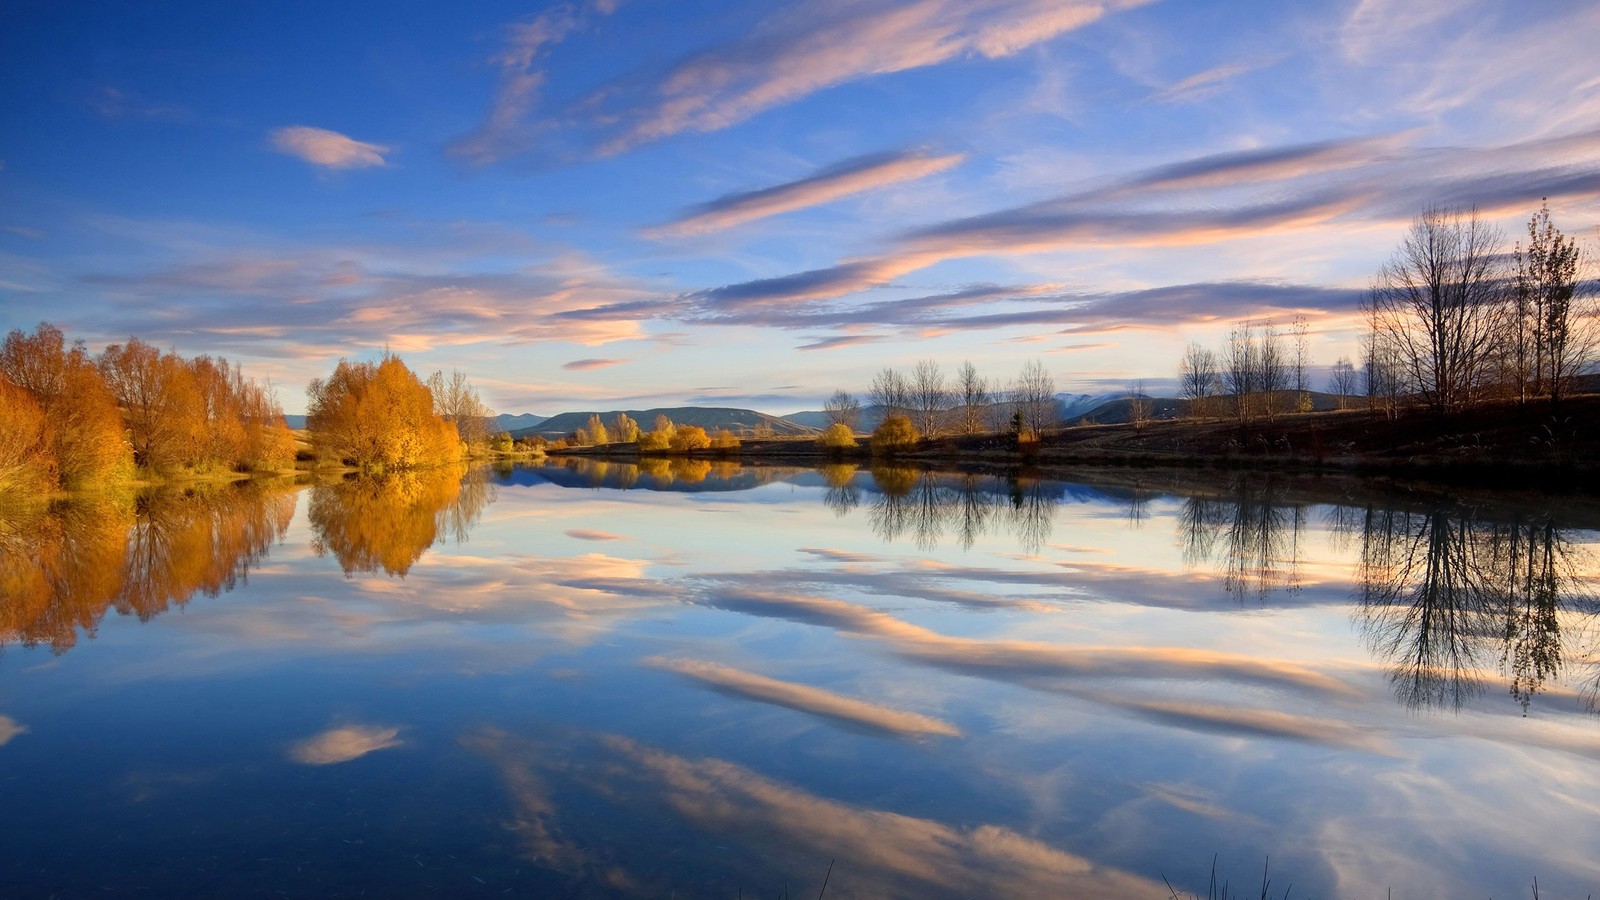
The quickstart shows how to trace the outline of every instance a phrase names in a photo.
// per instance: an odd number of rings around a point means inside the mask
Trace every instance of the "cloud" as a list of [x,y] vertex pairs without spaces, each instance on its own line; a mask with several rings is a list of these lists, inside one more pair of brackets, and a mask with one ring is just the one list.
[[20,724],[8,716],[0,715],[0,747],[4,746],[17,736],[28,732],[28,727]]
[[932,156],[922,152],[901,151],[861,157],[836,164],[806,178],[750,192],[730,194],[696,207],[675,220],[646,232],[651,237],[692,235],[721,230],[740,224],[800,209],[821,205],[854,194],[929,176],[953,168],[965,158],[963,154]]
[[644,664],[678,673],[701,682],[727,694],[785,707],[805,713],[839,721],[847,725],[899,737],[958,736],[962,733],[956,726],[937,718],[856,699],[815,687],[782,681],[710,662],[662,657],[651,657]]
[[387,165],[384,156],[391,149],[385,146],[358,141],[337,132],[306,126],[291,126],[277,129],[270,134],[274,147],[281,152],[301,159],[312,164],[334,169],[362,168]]
[[569,537],[579,540],[599,542],[627,540],[622,536],[602,531],[583,529],[569,529],[564,533]]
[[470,133],[455,141],[449,148],[449,153],[479,164],[490,163],[521,151],[537,134],[525,121],[537,106],[546,76],[536,65],[542,52],[551,46],[558,44],[584,23],[586,11],[591,8],[603,14],[610,13],[615,4],[594,4],[585,8],[571,3],[558,3],[536,16],[506,27],[506,41],[502,50],[489,60],[499,71],[497,90],[485,121]]
[[114,120],[137,120],[163,122],[188,122],[194,118],[193,112],[180,106],[152,101],[129,91],[109,85],[102,85],[89,99],[89,107],[104,118]]
[[480,164],[534,151],[559,154],[564,146],[577,144],[605,156],[677,134],[716,131],[837,85],[972,57],[1003,58],[1092,23],[1111,12],[1138,5],[1147,0],[1105,0],[1096,3],[1047,0],[874,0],[867,2],[808,0],[769,16],[752,31],[671,64],[664,70],[651,70],[603,83],[574,103],[533,120],[548,73],[540,66],[543,52],[583,27],[593,13],[608,14],[610,3],[584,8],[565,3],[510,29],[504,48],[490,60],[500,71],[500,82],[485,122],[450,150]]
[[348,762],[377,751],[401,745],[403,742],[398,739],[399,728],[362,725],[349,725],[333,728],[293,745],[288,752],[290,759],[301,764],[319,766]]
[[1235,62],[1214,67],[1191,75],[1173,84],[1154,94],[1151,99],[1162,102],[1179,102],[1197,98],[1216,92],[1226,83],[1241,75],[1260,67],[1259,63]]
[[1476,206],[1484,215],[1495,216],[1532,208],[1541,199],[1600,199],[1600,166],[1595,156],[1600,130],[1511,144],[1471,148],[1430,148],[1409,146],[1416,133],[1390,134],[1210,155],[1132,173],[1113,183],[1044,201],[920,227],[893,238],[884,253],[843,259],[831,266],[700,290],[680,299],[711,317],[785,306],[809,305],[889,285],[895,279],[945,260],[1101,247],[1133,248],[1195,246],[1346,225],[1406,222],[1429,204]]
[[629,360],[617,358],[584,358],[567,362],[562,365],[562,369],[573,371],[584,371],[604,368],[621,364]]
[[796,346],[799,351],[808,351],[838,349],[844,347],[880,342],[887,338],[882,335],[871,335],[855,334],[821,338]]

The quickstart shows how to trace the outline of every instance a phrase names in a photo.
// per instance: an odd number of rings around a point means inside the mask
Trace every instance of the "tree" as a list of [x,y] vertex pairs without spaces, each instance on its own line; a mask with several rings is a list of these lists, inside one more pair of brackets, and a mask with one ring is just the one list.
[[1037,360],[1032,360],[1024,365],[1011,391],[1014,410],[1022,415],[1021,422],[1023,429],[1019,436],[1036,440],[1048,428],[1053,427],[1056,423],[1055,385],[1052,377],[1042,363]]
[[860,403],[853,395],[841,389],[836,391],[825,401],[823,410],[829,425],[841,425],[853,433],[860,423]]
[[856,447],[857,443],[853,429],[841,422],[835,422],[827,427],[821,434],[818,439],[819,446],[825,449],[836,451]]
[[915,415],[915,423],[922,434],[930,438],[939,436],[941,415],[949,405],[950,396],[942,370],[935,360],[925,359],[918,362],[913,369],[910,381],[910,403]]
[[1196,342],[1189,342],[1180,364],[1179,395],[1188,401],[1191,416],[1199,417],[1208,414],[1210,402],[1220,388],[1217,354]]
[[1153,411],[1153,405],[1151,399],[1145,391],[1145,384],[1142,379],[1131,382],[1129,386],[1129,420],[1136,430],[1142,430],[1150,421]]
[[1295,396],[1295,411],[1300,412],[1309,412],[1312,407],[1308,369],[1309,365],[1309,326],[1304,316],[1297,316],[1291,326],[1294,344],[1291,371],[1291,379]]
[[956,386],[955,393],[959,396],[962,433],[969,435],[976,434],[983,430],[985,410],[993,401],[987,381],[978,374],[976,369],[970,361],[964,361],[956,376]]
[[1233,397],[1235,415],[1241,425],[1248,423],[1254,416],[1261,369],[1258,359],[1260,350],[1254,331],[1254,322],[1243,321],[1236,324],[1230,334],[1224,351],[1222,376],[1226,392]]
[[614,418],[609,431],[611,439],[618,442],[629,443],[639,440],[640,428],[637,422],[624,412],[619,412]]
[[709,448],[712,442],[703,427],[690,425],[682,425],[676,427],[670,441],[670,447],[673,451],[682,452]]
[[590,442],[596,445],[610,443],[610,436],[599,414],[591,414],[587,422],[586,431]]
[[53,487],[57,480],[55,461],[51,452],[49,431],[44,411],[28,391],[11,383],[9,379],[0,376],[0,496],[10,497],[18,493],[32,493]]
[[1348,357],[1340,356],[1332,366],[1329,385],[1329,391],[1337,396],[1340,411],[1346,409],[1348,397],[1356,393],[1357,387],[1357,377],[1354,367]]
[[326,461],[343,462],[365,470],[407,468],[454,461],[460,457],[461,442],[455,425],[434,413],[433,394],[398,357],[386,352],[379,362],[352,363],[341,358],[330,378],[313,380],[308,387],[307,426],[318,455]]
[[1534,395],[1548,394],[1553,405],[1559,402],[1572,376],[1580,373],[1588,364],[1596,343],[1596,325],[1588,294],[1579,288],[1590,281],[1579,277],[1585,259],[1578,245],[1551,224],[1547,200],[1528,222],[1529,241],[1526,249],[1519,243],[1515,250],[1515,282],[1512,347],[1512,374],[1519,399],[1525,403],[1531,390]]
[[67,349],[62,331],[42,322],[31,336],[15,329],[8,334],[0,348],[0,375],[27,393],[43,412],[49,453],[61,487],[101,481],[131,467],[132,457],[116,402],[80,341]]
[[1505,334],[1507,274],[1498,231],[1482,221],[1475,212],[1434,207],[1417,216],[1394,255],[1375,277],[1366,304],[1376,341],[1397,358],[1406,389],[1413,391],[1436,413],[1453,412],[1479,399],[1489,381],[1498,350],[1497,341]]
[[198,462],[205,458],[207,431],[205,401],[194,371],[174,353],[164,353],[137,338],[130,338],[127,344],[110,344],[98,357],[98,367],[122,412],[137,464],[158,471]]
[[874,454],[891,455],[914,448],[920,439],[917,429],[909,417],[903,414],[896,414],[885,418],[874,432],[871,439],[871,448]]
[[906,415],[910,407],[910,389],[907,380],[893,369],[886,367],[875,376],[868,393],[869,404],[880,408],[885,418],[895,415]]
[[639,449],[646,452],[661,452],[670,449],[676,432],[676,426],[665,414],[658,414],[654,421],[652,430],[641,436],[640,440]]
[[461,440],[474,452],[484,452],[493,433],[494,411],[485,404],[464,373],[453,369],[448,379],[438,369],[428,378],[427,383],[433,398],[435,415],[455,425]]

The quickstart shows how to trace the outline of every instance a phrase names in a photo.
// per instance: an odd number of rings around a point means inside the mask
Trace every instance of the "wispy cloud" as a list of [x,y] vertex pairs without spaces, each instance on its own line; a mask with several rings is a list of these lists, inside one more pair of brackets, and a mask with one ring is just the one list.
[[17,736],[26,733],[30,729],[8,716],[0,715],[0,747],[4,746]]
[[1216,92],[1229,82],[1241,75],[1259,68],[1259,63],[1235,62],[1218,66],[1195,73],[1155,93],[1151,99],[1161,102],[1180,102],[1199,98]]
[[565,533],[568,537],[579,540],[601,542],[627,540],[623,536],[603,531],[584,529],[569,529]]
[[562,369],[573,371],[584,371],[605,368],[625,363],[629,360],[618,358],[584,358],[567,362],[562,365]]
[[89,97],[89,107],[103,118],[114,120],[138,120],[154,122],[188,122],[194,118],[193,112],[181,106],[151,100],[131,91],[110,85],[103,85]]
[[359,141],[334,131],[307,126],[290,126],[274,130],[270,135],[273,146],[280,152],[299,158],[309,163],[333,169],[380,167],[386,165],[384,155],[391,149],[386,146]]
[[799,351],[808,351],[827,350],[880,342],[886,339],[886,336],[869,334],[852,334],[821,338],[796,346]]
[[865,701],[811,686],[787,682],[707,661],[661,657],[653,657],[645,661],[647,665],[678,673],[731,695],[777,705],[844,723],[850,726],[901,737],[958,736],[962,733],[956,726],[938,718]]
[[932,155],[922,152],[903,151],[861,157],[836,164],[805,178],[754,191],[730,194],[696,207],[673,221],[649,230],[646,235],[657,237],[701,234],[784,213],[824,204],[854,194],[929,176],[953,168],[965,158],[963,154]]
[[288,754],[290,759],[301,764],[319,766],[348,762],[377,751],[398,746],[403,742],[397,738],[400,728],[364,725],[348,725],[333,728],[293,745]]

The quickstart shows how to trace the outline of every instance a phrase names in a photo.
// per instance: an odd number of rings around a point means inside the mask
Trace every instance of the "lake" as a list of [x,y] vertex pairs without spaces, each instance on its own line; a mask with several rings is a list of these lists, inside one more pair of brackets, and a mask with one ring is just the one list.
[[7,896],[203,896],[1152,897],[1208,892],[1212,878],[1257,897],[1266,867],[1272,897],[1526,897],[1600,894],[1600,505],[1582,498],[1527,497],[1325,478],[1215,473],[1101,472],[1056,479],[855,468],[754,468],[686,461],[639,466],[575,461],[303,484],[256,483],[67,502],[0,513],[0,866]]

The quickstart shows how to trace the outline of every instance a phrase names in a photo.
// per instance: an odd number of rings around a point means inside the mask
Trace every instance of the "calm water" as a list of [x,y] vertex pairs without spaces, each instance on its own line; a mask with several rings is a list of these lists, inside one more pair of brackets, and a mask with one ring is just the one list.
[[1301,897],[1526,897],[1535,876],[1543,898],[1600,894],[1600,582],[1600,515],[1574,501],[1453,500],[1357,483],[1124,475],[1074,482],[876,471],[576,464],[316,485],[228,487],[0,516],[0,869],[5,896],[329,895],[795,897],[849,897],[1151,897],[1206,890],[1211,868],[1255,897],[1269,854],[1273,895]]

